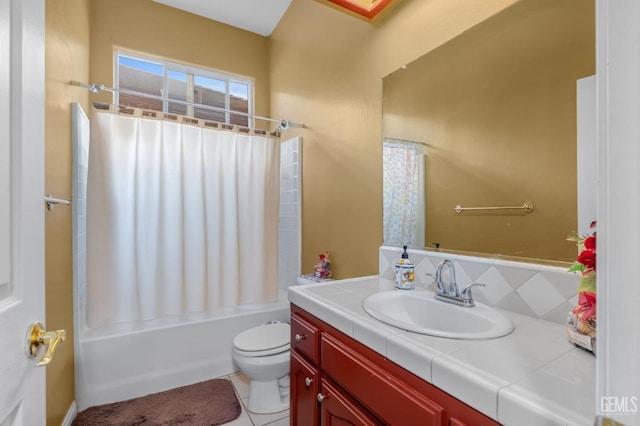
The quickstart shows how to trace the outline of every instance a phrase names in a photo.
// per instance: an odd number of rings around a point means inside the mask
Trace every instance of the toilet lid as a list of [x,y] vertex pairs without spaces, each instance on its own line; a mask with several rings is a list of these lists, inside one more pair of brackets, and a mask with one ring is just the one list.
[[290,341],[290,325],[286,323],[273,323],[258,326],[244,331],[237,335],[233,342],[234,347],[242,351],[249,351],[249,352],[269,350],[289,345]]

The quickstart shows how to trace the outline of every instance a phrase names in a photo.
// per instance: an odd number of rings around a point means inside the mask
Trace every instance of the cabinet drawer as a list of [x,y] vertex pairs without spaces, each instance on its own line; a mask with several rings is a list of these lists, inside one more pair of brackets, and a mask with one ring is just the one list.
[[350,394],[355,396],[363,405],[367,407],[388,424],[395,425],[408,425],[437,426],[443,425],[444,411],[442,407],[407,385],[328,334],[323,333],[321,339],[321,368]]
[[295,314],[291,314],[291,348],[299,351],[306,356],[315,364],[317,364],[319,360],[319,347],[318,342],[320,333],[319,329]]

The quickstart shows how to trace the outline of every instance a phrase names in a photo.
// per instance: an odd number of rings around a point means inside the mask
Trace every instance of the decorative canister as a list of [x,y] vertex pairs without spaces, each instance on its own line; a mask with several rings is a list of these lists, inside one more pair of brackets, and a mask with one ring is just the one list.
[[409,258],[407,251],[407,246],[403,246],[404,250],[401,257],[398,261],[395,266],[395,285],[396,289],[405,290],[414,290],[414,265]]

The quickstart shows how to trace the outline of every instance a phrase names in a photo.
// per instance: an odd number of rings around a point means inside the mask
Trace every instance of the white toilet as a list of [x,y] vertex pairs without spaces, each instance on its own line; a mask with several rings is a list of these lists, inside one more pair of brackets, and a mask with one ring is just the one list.
[[248,410],[255,413],[273,413],[289,409],[289,387],[290,351],[290,324],[278,322],[270,322],[244,331],[237,335],[233,341],[232,358],[242,373],[250,379]]

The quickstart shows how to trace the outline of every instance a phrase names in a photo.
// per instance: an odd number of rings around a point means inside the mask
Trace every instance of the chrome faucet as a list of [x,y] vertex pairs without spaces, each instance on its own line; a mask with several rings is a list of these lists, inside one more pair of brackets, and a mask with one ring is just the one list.
[[[485,286],[485,284],[477,283],[473,283],[467,286],[460,292],[457,285],[455,277],[455,266],[450,260],[446,259],[440,262],[436,271],[435,277],[436,285],[436,290],[435,299],[466,307],[471,307],[475,306],[471,290],[472,286]],[[443,279],[443,271],[446,267],[449,277],[448,283],[445,283]]]
[[[437,269],[435,278],[438,291],[438,293],[446,295],[457,295],[458,291],[455,276],[455,268],[453,262],[447,259],[440,261]],[[449,274],[449,281],[446,285],[443,279],[442,274],[445,267]]]

